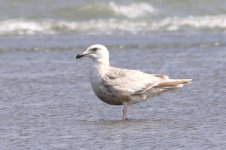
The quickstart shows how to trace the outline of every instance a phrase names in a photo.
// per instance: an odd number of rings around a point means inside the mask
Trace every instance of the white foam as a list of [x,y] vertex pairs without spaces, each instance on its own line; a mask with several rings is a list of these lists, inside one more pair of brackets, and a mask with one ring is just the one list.
[[125,16],[128,18],[134,18],[143,17],[143,16],[152,14],[157,11],[156,10],[154,7],[149,4],[144,2],[136,3],[132,3],[128,5],[121,5],[114,3],[116,2],[111,1],[109,4],[112,10],[117,14]]
[[[8,20],[1,22],[0,23],[0,33],[1,35],[6,34],[29,34],[42,33],[46,33],[49,26],[48,24],[44,23],[39,23],[34,21],[30,21],[21,19],[11,19],[13,20]],[[50,33],[49,31],[48,33]]]
[[154,28],[156,28],[156,30],[163,29],[170,31],[175,31],[184,28],[188,28],[205,29],[226,29],[226,15],[220,15],[216,16],[209,16],[195,17],[191,16],[186,18],[172,17],[166,18],[161,21],[157,22]]
[[81,22],[56,21],[52,20],[38,21],[32,21],[24,19],[16,19],[12,20],[8,20],[1,22],[0,23],[0,35],[9,35],[20,34],[18,35],[25,34],[54,34],[64,32],[68,32],[72,31],[77,32],[83,32],[90,33],[103,32],[109,34],[113,33],[115,31],[136,32],[140,29],[140,27],[144,26],[147,24],[144,22],[137,22],[135,23],[131,21],[126,20],[122,21],[114,19],[104,20],[101,19],[97,20],[93,20]]
[[81,22],[71,21],[73,22],[65,21],[47,20],[37,21],[22,19],[16,19],[12,20],[0,21],[0,35],[4,35],[33,34],[54,34],[68,32],[72,32],[93,34],[101,32],[101,33],[110,34],[117,32],[134,33],[132,34],[141,33],[168,31],[170,32],[184,30],[182,31],[191,30],[226,30],[226,15],[220,15],[218,16],[188,17],[187,18],[171,17],[165,18],[161,20],[155,21],[140,20],[138,21],[131,20],[109,19],[97,19],[86,21]]

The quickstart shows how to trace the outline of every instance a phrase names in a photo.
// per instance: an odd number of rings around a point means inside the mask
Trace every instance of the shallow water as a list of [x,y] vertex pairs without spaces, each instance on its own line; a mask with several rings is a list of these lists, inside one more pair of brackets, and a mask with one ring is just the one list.
[[[77,1],[47,0],[43,1],[35,0],[2,0],[0,7],[0,116],[0,149],[4,150],[55,149],[129,149],[133,150],[142,149],[162,150],[166,149],[201,150],[221,150],[226,148],[226,104],[225,100],[226,90],[225,80],[226,68],[226,30],[225,0],[206,0],[205,2],[197,0],[181,1],[177,0],[169,1],[162,0],[140,1],[130,0],[120,1],[116,0],[108,1],[87,0]],[[91,89],[88,78],[88,69],[91,62],[87,59],[79,60],[74,59],[76,55],[90,45],[95,43],[100,43],[105,45],[109,48],[111,56],[110,60],[113,66],[140,70],[151,73],[166,74],[173,78],[192,78],[194,82],[173,93],[167,93],[147,101],[129,107],[129,121],[121,121],[122,115],[122,106],[112,106],[105,104],[96,98]]]
[[[225,84],[226,64],[226,34],[215,32],[196,32],[194,33],[164,33],[145,35],[90,35],[62,34],[57,36],[49,35],[27,36],[9,36],[1,37],[0,54],[0,116],[1,120],[0,127],[0,149],[120,149],[179,149],[214,150],[225,149],[226,145],[226,104],[225,100],[226,88]],[[87,60],[75,60],[75,55],[92,43],[103,43],[109,47],[111,55],[111,64],[115,66],[141,70],[146,72],[166,74],[174,78],[192,78],[194,82],[173,93],[168,93],[139,104],[129,107],[129,121],[121,121],[122,113],[122,107],[107,105],[97,99],[92,92],[88,79],[88,68],[91,62]]]

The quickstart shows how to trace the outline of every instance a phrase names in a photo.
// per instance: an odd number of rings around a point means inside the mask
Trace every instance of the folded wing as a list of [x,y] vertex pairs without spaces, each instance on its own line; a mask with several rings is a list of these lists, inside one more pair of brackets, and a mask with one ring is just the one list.
[[137,95],[146,93],[153,89],[161,89],[161,91],[167,90],[180,87],[184,84],[188,83],[192,80],[190,79],[169,79],[169,77],[164,75],[156,74],[149,74],[136,70],[129,70],[125,69],[115,68],[112,67],[109,72],[105,77],[104,77],[102,82],[110,88],[112,92],[118,93],[122,93],[124,95]]

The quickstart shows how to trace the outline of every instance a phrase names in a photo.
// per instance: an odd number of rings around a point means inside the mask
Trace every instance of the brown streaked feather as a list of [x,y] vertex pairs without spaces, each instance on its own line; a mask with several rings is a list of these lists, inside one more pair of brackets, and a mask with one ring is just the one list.
[[172,87],[177,87],[177,86],[185,84],[191,82],[191,79],[177,79],[179,80],[176,79],[174,80],[170,80],[161,82],[157,85],[153,87],[155,88],[159,88]]
[[165,75],[159,74],[149,74],[159,78],[164,79],[169,79],[169,77]]
[[138,91],[137,91],[131,95],[139,95],[144,93],[153,87],[153,84],[146,84],[146,86],[142,89]]
[[[138,95],[144,93],[154,87],[156,86],[152,83],[147,83],[144,87],[144,88],[140,90],[135,92],[133,95],[137,95],[138,93]],[[149,75],[154,76],[164,81],[166,81],[170,78],[168,76],[159,74],[151,74]]]

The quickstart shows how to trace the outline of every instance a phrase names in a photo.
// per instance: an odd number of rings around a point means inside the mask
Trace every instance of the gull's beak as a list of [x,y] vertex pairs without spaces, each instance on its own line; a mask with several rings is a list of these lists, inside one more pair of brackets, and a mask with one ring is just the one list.
[[82,58],[83,57],[89,54],[85,53],[80,53],[82,54],[78,54],[76,57],[76,59]]

